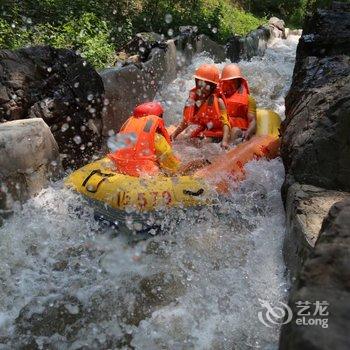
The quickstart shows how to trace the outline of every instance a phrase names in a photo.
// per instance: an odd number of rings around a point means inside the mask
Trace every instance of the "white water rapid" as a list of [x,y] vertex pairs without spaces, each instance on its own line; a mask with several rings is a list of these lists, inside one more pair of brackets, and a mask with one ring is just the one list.
[[[278,349],[279,327],[267,327],[258,320],[258,313],[262,310],[259,300],[265,300],[274,305],[285,299],[288,286],[282,255],[282,244],[285,230],[284,213],[280,192],[284,174],[283,166],[280,159],[253,161],[246,166],[248,177],[232,193],[229,199],[221,200],[218,205],[197,210],[175,210],[164,218],[162,235],[130,245],[110,228],[102,226],[94,220],[91,208],[82,209],[80,197],[63,188],[62,183],[55,183],[15,211],[14,215],[6,220],[0,230],[0,349],[153,349]],[[290,86],[298,37],[290,36],[287,40],[275,39],[271,42],[264,57],[240,62],[259,107],[269,107],[284,115],[284,97]],[[195,58],[192,65],[179,74],[179,78],[160,92],[159,96],[167,105],[166,121],[173,124],[180,120],[183,106],[193,82],[192,75],[196,66],[212,60],[202,55]],[[186,160],[198,156],[198,149],[180,140],[175,148]],[[205,145],[205,152],[218,153],[220,145]]]

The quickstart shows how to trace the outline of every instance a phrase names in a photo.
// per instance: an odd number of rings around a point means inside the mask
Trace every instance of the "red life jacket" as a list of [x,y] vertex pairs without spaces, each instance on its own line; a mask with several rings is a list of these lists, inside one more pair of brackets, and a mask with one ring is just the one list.
[[170,138],[162,119],[157,116],[151,115],[150,116],[136,117],[132,116],[125,122],[120,131],[119,134],[134,134],[136,137],[136,142],[131,144],[130,146],[126,145],[126,147],[118,150],[108,156],[115,164],[119,172],[128,175],[137,177],[143,174],[155,175],[159,172],[159,168],[156,155],[155,144],[155,136],[156,132],[164,136],[168,143],[171,144]]
[[219,106],[218,97],[215,92],[208,97],[199,107],[196,102],[200,100],[200,96],[195,93],[196,87],[190,91],[189,99],[191,103],[187,106],[185,106],[183,113],[184,120],[189,124],[195,124],[200,126],[191,134],[191,137],[222,137],[222,130],[223,126],[220,118],[221,114]]
[[243,129],[247,129],[249,125],[248,115],[249,93],[249,89],[247,81],[241,77],[242,82],[240,88],[235,91],[232,95],[227,97],[223,92],[222,97],[226,106],[227,111],[231,127],[237,127]]

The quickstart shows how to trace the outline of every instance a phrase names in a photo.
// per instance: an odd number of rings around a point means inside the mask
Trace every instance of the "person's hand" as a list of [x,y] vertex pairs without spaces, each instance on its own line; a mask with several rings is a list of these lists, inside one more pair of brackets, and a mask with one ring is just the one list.
[[222,141],[221,144],[221,148],[225,150],[229,149],[229,143],[228,145],[227,141]]
[[248,140],[252,137],[252,135],[251,131],[247,130],[246,130],[242,132],[243,140],[247,141]]

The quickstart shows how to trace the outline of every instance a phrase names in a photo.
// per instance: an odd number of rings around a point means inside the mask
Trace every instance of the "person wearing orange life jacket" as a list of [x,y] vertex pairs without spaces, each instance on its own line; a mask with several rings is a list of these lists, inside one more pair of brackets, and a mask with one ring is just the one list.
[[242,75],[240,67],[236,64],[228,64],[223,68],[220,83],[220,90],[226,107],[231,128],[231,141],[234,142],[240,137],[247,140],[253,136],[256,130],[256,103],[254,98],[250,94],[247,80]]
[[228,120],[226,109],[224,102],[217,93],[217,86],[219,82],[220,72],[218,68],[213,64],[202,64],[195,72],[194,77],[197,86],[191,90],[187,101],[183,111],[183,119],[182,121],[171,136],[172,140],[175,140],[177,136],[183,132],[191,123],[199,126],[191,135],[190,138],[201,137],[206,137],[212,139],[220,139],[223,148],[227,148],[230,136],[230,124]]
[[[203,165],[203,161],[194,161],[182,167],[180,162],[175,156],[172,151],[170,138],[163,121],[162,116],[164,112],[162,105],[158,102],[148,102],[140,105],[135,108],[132,116],[123,125],[118,135],[125,136],[126,143],[125,147],[117,150],[113,153],[107,155],[114,163],[119,172],[128,175],[137,177],[143,174],[152,175],[157,175],[161,170],[171,174],[178,172],[184,174]],[[130,141],[135,138],[135,142]]]

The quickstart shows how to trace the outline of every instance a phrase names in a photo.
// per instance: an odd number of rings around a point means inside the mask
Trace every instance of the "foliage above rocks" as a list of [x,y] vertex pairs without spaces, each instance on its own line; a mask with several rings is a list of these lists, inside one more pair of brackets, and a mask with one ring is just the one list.
[[171,38],[179,33],[179,27],[185,25],[196,25],[199,33],[206,34],[216,41],[225,41],[234,34],[243,35],[256,28],[265,21],[239,8],[228,0],[178,0],[174,1],[166,0],[157,1],[149,0],[75,0],[47,0],[43,1],[33,0],[22,1],[16,0],[10,0],[0,6],[0,48],[15,49],[25,46],[42,45],[49,45],[59,48],[68,48],[76,50],[98,69],[112,64],[115,59],[115,52],[122,48],[137,32],[156,32],[166,38]]

